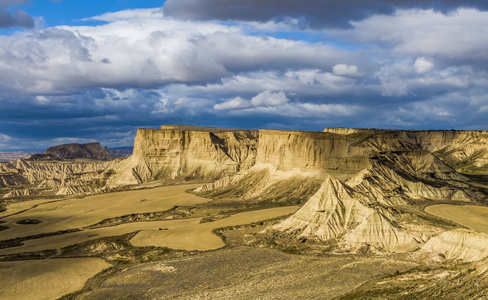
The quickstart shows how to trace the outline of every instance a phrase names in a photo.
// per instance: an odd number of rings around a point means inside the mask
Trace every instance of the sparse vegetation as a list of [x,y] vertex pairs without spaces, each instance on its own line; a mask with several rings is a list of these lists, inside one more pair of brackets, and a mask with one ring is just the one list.
[[42,223],[42,221],[37,219],[24,219],[20,220],[14,223],[17,223],[15,224],[26,225],[33,225]]

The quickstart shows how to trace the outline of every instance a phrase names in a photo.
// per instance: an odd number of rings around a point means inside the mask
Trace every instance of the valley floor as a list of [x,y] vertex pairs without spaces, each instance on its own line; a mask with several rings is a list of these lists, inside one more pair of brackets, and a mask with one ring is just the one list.
[[[31,299],[41,296],[47,299],[55,299],[63,296],[67,299],[276,299],[385,298],[436,298],[436,284],[452,289],[451,297],[463,299],[450,282],[455,279],[466,287],[471,283],[470,272],[480,267],[474,263],[459,263],[451,261],[432,262],[414,252],[374,254],[365,249],[362,253],[341,252],[334,248],[334,241],[328,243],[296,238],[268,230],[272,224],[297,210],[298,206],[264,206],[248,205],[236,200],[213,200],[200,197],[186,192],[199,184],[169,186],[85,197],[81,199],[38,200],[13,203],[0,216],[0,225],[6,227],[0,234],[0,299]],[[430,207],[427,211],[449,219],[450,209]],[[488,284],[482,275],[477,286],[478,296],[482,295]],[[466,219],[470,211],[464,208],[462,217]],[[469,219],[476,223],[480,216]],[[473,213],[482,213],[472,206]]]

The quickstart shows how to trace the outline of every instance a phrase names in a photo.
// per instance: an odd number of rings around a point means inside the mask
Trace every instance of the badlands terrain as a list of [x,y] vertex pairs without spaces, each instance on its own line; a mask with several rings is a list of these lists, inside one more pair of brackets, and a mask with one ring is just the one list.
[[164,125],[159,129],[138,129],[132,155],[124,159],[115,157],[98,144],[66,145],[50,148],[44,153],[0,164],[0,299],[312,299],[479,299],[488,297],[488,131],[409,131],[366,129],[327,128],[322,132],[230,129]]

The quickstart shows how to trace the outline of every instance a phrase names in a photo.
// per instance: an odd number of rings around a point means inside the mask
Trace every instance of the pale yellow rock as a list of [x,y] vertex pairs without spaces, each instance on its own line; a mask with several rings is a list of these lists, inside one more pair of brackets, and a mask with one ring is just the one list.
[[328,177],[315,195],[311,197],[309,201],[293,215],[281,223],[272,228],[285,231],[294,231],[299,230],[301,236],[314,236],[323,241],[334,238],[355,227],[365,220],[372,213],[371,209],[364,206],[356,199],[351,195],[351,191],[335,178]]
[[115,186],[122,184],[128,184],[141,183],[156,179],[194,178],[199,179],[217,179],[223,176],[236,174],[240,170],[248,169],[254,164],[256,152],[257,135],[256,131],[241,131],[237,130],[212,132],[199,130],[183,130],[187,127],[170,126],[163,129],[139,129],[135,139],[133,154],[131,157],[114,167],[115,175],[109,181],[109,185]]
[[271,130],[259,130],[259,141],[256,160],[257,163],[270,164],[278,170],[294,170],[309,171],[320,170],[324,172],[329,173],[340,179],[345,179],[370,166],[369,156],[373,152],[366,148],[353,146],[345,136],[341,135],[318,132],[284,131]]
[[404,230],[396,226],[383,215],[377,211],[373,210],[366,220],[345,235],[343,240],[348,246],[357,247],[366,244],[389,251],[409,251],[413,250],[419,246],[419,244],[416,239],[409,234]]
[[[0,164],[0,187],[10,187],[30,185],[42,189],[50,189],[59,195],[68,195],[81,193],[90,194],[97,193],[104,190],[107,176],[106,171],[112,168],[116,161],[111,161],[107,162],[88,160],[54,161],[30,161],[21,159],[13,163]],[[26,192],[21,194],[17,192],[14,196],[27,196]]]
[[41,194],[39,190],[27,189],[23,189],[21,190],[14,190],[4,195],[3,198],[12,198],[16,197],[29,196]]
[[325,128],[323,131],[323,132],[330,133],[346,135],[356,133],[361,131],[361,129],[348,128],[342,127],[333,127],[331,128]]
[[422,247],[422,251],[430,253],[439,253],[445,256],[446,259],[459,259],[467,261],[476,261],[484,259],[488,257],[488,234],[461,229],[457,229],[443,233],[437,236],[432,238]]
[[400,251],[409,251],[418,246],[417,240],[397,225],[391,222],[398,217],[380,208],[371,208],[365,204],[375,201],[370,199],[365,199],[363,195],[355,194],[353,190],[343,184],[338,180],[329,176],[315,195],[299,210],[293,215],[284,221],[272,227],[275,229],[293,233],[295,232],[304,237],[313,237],[324,241],[334,238],[339,238],[349,248],[357,248],[363,245],[368,245],[385,250]]

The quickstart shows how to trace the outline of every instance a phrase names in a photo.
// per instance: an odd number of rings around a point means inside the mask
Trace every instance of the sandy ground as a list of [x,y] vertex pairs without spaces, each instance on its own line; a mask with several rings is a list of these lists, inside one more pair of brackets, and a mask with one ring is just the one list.
[[79,244],[87,241],[104,237],[120,235],[136,231],[141,230],[130,242],[136,246],[156,246],[167,247],[175,249],[192,250],[209,250],[219,248],[225,246],[221,238],[212,233],[212,229],[223,227],[245,224],[273,218],[292,213],[299,208],[295,206],[253,211],[237,214],[225,219],[218,220],[218,221],[200,224],[201,218],[195,218],[179,220],[139,222],[123,224],[115,226],[87,230],[48,237],[29,240],[25,241],[23,246],[1,249],[0,255],[21,253],[63,248],[70,245]]
[[0,218],[14,214],[24,210],[30,209],[37,205],[42,204],[48,202],[58,201],[60,200],[50,199],[42,199],[40,200],[29,200],[11,204],[7,206],[7,210],[2,212],[0,212]]
[[284,207],[252,211],[237,214],[217,221],[205,223],[199,223],[201,219],[192,219],[180,220],[177,224],[166,226],[165,230],[142,231],[137,234],[131,239],[131,243],[135,246],[158,246],[191,251],[192,250],[198,250],[203,251],[217,249],[226,246],[221,238],[212,233],[212,229],[246,224],[274,218],[294,213],[299,207],[297,206]]
[[[0,240],[5,240],[20,237],[84,227],[98,222],[104,219],[121,216],[134,213],[142,213],[168,210],[174,206],[192,206],[210,201],[210,199],[203,198],[189,193],[185,193],[186,190],[197,188],[201,184],[191,184],[187,185],[182,185],[168,186],[152,189],[111,193],[91,196],[80,199],[72,199],[49,203],[41,204],[34,208],[22,213],[2,219],[8,223],[2,224],[11,227],[7,230],[0,232]],[[34,219],[41,220],[42,223],[34,225],[20,225],[15,223],[23,219]],[[7,211],[11,208],[7,207]]]
[[24,261],[0,262],[0,298],[4,300],[14,299],[17,300],[26,299],[30,300],[35,299],[56,299],[66,294],[74,292],[82,288],[87,280],[103,270],[112,266],[101,259],[93,258],[72,258],[66,259],[32,260]]
[[468,205],[463,206],[442,204],[440,205],[434,205],[426,207],[425,210],[427,213],[446,219],[453,221],[459,224],[467,227],[473,230],[488,233],[488,207]]

